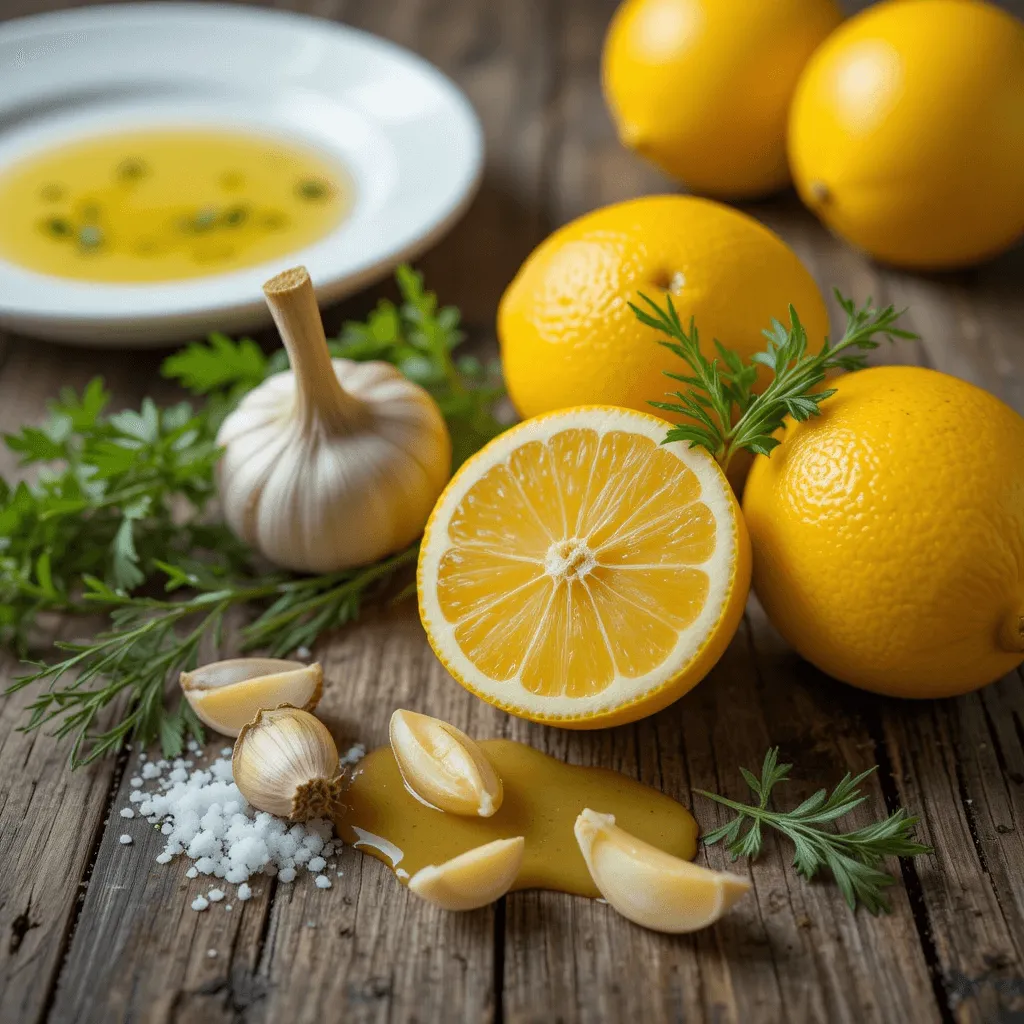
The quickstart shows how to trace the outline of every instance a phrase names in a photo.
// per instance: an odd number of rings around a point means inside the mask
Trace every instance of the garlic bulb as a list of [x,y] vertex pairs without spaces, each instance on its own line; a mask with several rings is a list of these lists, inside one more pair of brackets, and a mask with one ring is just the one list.
[[232,760],[234,782],[247,801],[257,809],[297,821],[304,821],[314,817],[333,817],[342,811],[343,776],[335,743],[326,726],[310,713],[286,704],[271,710],[258,711],[253,721],[242,729],[235,743]]
[[222,425],[217,441],[225,449],[219,468],[219,489],[225,519],[234,532],[275,564],[296,571],[322,573],[369,564],[410,544],[419,534],[451,472],[451,442],[444,420],[433,398],[388,363],[331,360],[309,273],[301,267],[280,274],[264,285],[265,295],[291,361],[291,371],[276,374],[247,395]]

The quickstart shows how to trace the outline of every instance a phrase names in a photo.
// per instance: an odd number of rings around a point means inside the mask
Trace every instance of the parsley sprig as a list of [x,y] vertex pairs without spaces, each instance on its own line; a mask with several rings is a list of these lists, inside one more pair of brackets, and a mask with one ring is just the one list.
[[852,910],[861,902],[873,915],[890,909],[883,890],[894,883],[894,878],[878,866],[886,856],[909,857],[932,852],[932,848],[915,841],[912,834],[919,819],[900,809],[885,819],[843,834],[827,828],[868,799],[858,787],[876,770],[877,766],[852,777],[848,772],[830,794],[822,788],[791,811],[779,812],[768,808],[774,786],[788,779],[792,764],[779,764],[777,746],[766,753],[759,778],[743,767],[740,771],[757,800],[757,805],[747,805],[700,789],[696,792],[737,812],[736,818],[703,837],[706,845],[724,841],[733,860],[742,857],[757,859],[763,848],[762,826],[774,828],[794,843],[794,868],[808,881],[824,868],[830,872]]
[[[29,706],[28,730],[52,725],[56,736],[73,736],[71,760],[74,767],[115,751],[129,738],[145,743],[159,739],[168,757],[180,753],[186,733],[202,740],[202,728],[185,702],[167,706],[167,680],[224,650],[228,628],[240,611],[249,621],[231,645],[281,656],[313,644],[322,633],[351,621],[394,572],[416,560],[416,545],[369,567],[314,577],[272,571],[213,517],[217,428],[242,396],[273,373],[288,368],[283,349],[267,356],[254,341],[215,335],[168,358],[162,371],[199,399],[162,408],[146,398],[139,409],[108,413],[109,396],[99,378],[78,395],[65,389],[40,427],[30,426],[4,439],[23,465],[38,468],[34,483],[0,481],[0,639],[23,655],[32,647],[34,627],[43,613],[101,613],[110,624],[92,639],[56,644],[65,656],[53,664],[35,663],[7,689],[8,694],[37,683],[42,687]],[[401,302],[381,301],[364,323],[347,322],[330,348],[336,357],[387,360],[432,392],[449,424],[456,460],[462,460],[503,429],[493,411],[503,392],[497,370],[453,351],[462,340],[457,309],[439,306],[416,272],[403,266],[397,272]]]
[[[725,470],[736,453],[743,449],[766,456],[782,442],[775,434],[783,427],[787,415],[800,422],[820,413],[819,405],[836,391],[819,388],[831,370],[857,370],[866,366],[866,352],[880,347],[880,339],[918,339],[915,333],[894,326],[902,313],[890,305],[879,311],[869,298],[861,308],[836,291],[836,297],[848,319],[842,338],[833,344],[827,337],[818,353],[809,353],[807,333],[793,306],[789,306],[789,326],[773,319],[771,328],[763,332],[767,340],[766,349],[753,355],[748,363],[714,338],[717,356],[709,360],[701,350],[698,330],[692,317],[688,329],[683,325],[669,293],[664,308],[642,292],[639,296],[647,308],[629,303],[638,319],[671,339],[658,342],[681,358],[689,368],[689,373],[666,372],[666,376],[685,385],[687,390],[670,393],[675,402],[651,401],[652,406],[687,418],[687,422],[674,426],[666,435],[665,442],[688,441],[691,447],[705,447]],[[760,365],[770,371],[770,381],[760,396],[753,391]]]

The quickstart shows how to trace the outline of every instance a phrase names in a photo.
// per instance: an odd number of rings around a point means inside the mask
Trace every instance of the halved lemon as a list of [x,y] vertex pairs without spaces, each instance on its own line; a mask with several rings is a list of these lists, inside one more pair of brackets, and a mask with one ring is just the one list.
[[669,705],[703,678],[725,650],[741,619],[750,582],[750,546],[741,512],[722,471],[706,452],[677,443],[661,445],[669,424],[653,416],[616,407],[590,406],[560,411],[525,421],[494,440],[464,464],[444,491],[426,527],[417,567],[420,615],[434,652],[457,681],[481,698],[518,716],[571,728],[594,728],[636,720]]

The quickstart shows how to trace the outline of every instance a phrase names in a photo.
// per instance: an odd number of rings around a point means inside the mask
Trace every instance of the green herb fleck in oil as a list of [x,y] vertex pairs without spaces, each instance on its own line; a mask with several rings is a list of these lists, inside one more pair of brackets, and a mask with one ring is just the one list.
[[52,217],[44,220],[41,226],[43,231],[47,234],[55,238],[62,239],[70,237],[73,233],[73,229],[71,223],[63,217]]
[[43,185],[40,190],[40,198],[45,202],[56,202],[63,198],[65,194],[64,188],[59,184],[51,182]]
[[94,251],[101,247],[104,241],[104,235],[102,230],[96,225],[87,225],[79,229],[78,236],[78,244],[83,250]]
[[323,178],[307,178],[299,181],[295,187],[295,193],[299,198],[310,201],[322,201],[327,199],[332,195],[333,191],[331,184]]
[[149,174],[149,169],[145,161],[136,157],[127,157],[119,163],[115,169],[115,176],[121,183],[134,183]]
[[271,231],[279,230],[287,225],[287,218],[283,213],[276,211],[271,211],[263,215],[262,222],[264,228]]
[[229,227],[237,227],[245,223],[249,216],[249,208],[243,205],[238,204],[229,207],[225,210],[222,216],[222,220],[223,224]]

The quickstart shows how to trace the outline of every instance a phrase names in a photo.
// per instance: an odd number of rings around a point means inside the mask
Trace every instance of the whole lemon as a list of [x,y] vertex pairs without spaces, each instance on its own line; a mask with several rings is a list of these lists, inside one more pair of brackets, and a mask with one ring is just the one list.
[[801,77],[792,106],[789,131],[789,154],[795,182],[803,200],[837,233],[883,262],[914,268],[937,269],[967,265],[1001,252],[1024,232],[1024,25],[1009,14],[978,0],[903,0],[875,5],[842,26],[814,54]]
[[805,324],[812,347],[818,348],[828,331],[828,311],[813,278],[783,241],[752,218],[714,201],[685,196],[653,196],[628,201],[596,210],[557,230],[529,256],[505,292],[498,310],[498,330],[505,379],[512,402],[523,417],[583,404],[615,405],[651,412],[650,402],[677,388],[661,371],[688,372],[684,362],[657,343],[662,336],[639,322],[627,303],[639,303],[641,291],[663,306],[670,294],[684,325],[694,316],[704,354],[714,356],[713,337],[747,357],[766,346],[762,332],[773,318],[785,319],[791,302]]
[[834,381],[836,394],[821,404],[821,416],[785,426],[782,444],[769,456],[755,459],[742,503],[753,547],[755,590],[774,626],[803,657],[833,677],[868,690],[901,697],[942,697],[967,693],[1011,671],[1024,660],[1024,419],[989,393],[958,379],[921,367],[891,366],[858,371]]
[[815,48],[843,18],[834,0],[628,0],[619,7],[608,31],[603,54],[603,83],[605,96],[622,142],[697,192],[727,197],[759,196],[789,183],[785,141],[788,109],[800,73]]

